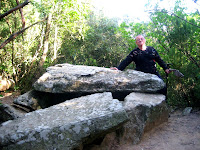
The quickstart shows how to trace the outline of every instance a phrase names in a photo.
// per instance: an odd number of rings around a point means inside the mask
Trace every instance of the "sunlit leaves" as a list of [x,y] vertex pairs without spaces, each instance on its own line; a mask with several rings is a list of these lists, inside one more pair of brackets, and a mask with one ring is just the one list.
[[[169,93],[168,99],[171,104],[180,105],[197,105],[197,101],[193,100],[199,98],[199,95],[194,96],[197,88],[200,83],[196,76],[198,76],[199,72],[200,61],[199,42],[200,37],[198,33],[200,31],[198,26],[199,22],[198,20],[200,16],[196,13],[192,14],[187,14],[184,12],[185,8],[180,7],[178,3],[175,7],[173,12],[168,12],[165,10],[155,10],[155,12],[151,14],[151,18],[153,23],[151,28],[155,31],[151,35],[160,42],[155,43],[156,47],[165,51],[166,55],[161,55],[165,60],[173,64],[171,67],[178,69],[185,75],[184,79],[177,79],[173,76],[169,76],[169,85],[170,85],[168,89]],[[176,86],[179,85],[179,88]]]

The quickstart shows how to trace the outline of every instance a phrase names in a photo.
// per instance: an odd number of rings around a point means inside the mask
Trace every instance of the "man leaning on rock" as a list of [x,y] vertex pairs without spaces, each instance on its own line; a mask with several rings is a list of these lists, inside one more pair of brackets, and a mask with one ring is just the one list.
[[[157,70],[156,66],[156,62],[163,68],[166,74],[168,74],[171,72],[164,61],[161,58],[158,53],[154,48],[150,46],[146,46],[146,41],[143,35],[137,35],[135,41],[136,39],[136,44],[138,47],[132,50],[126,58],[120,63],[118,67],[114,67],[110,69],[116,70],[120,70],[122,71],[132,62],[134,62],[136,66],[135,70],[144,72],[145,73],[149,73],[157,75],[158,77],[162,79],[160,75]],[[166,85],[164,88],[159,91],[159,93],[166,95],[167,94],[167,90]]]

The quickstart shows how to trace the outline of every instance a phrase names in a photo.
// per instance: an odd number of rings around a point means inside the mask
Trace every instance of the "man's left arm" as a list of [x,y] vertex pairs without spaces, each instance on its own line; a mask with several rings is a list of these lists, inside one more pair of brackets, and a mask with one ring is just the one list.
[[170,73],[169,69],[166,64],[162,59],[156,50],[154,50],[155,54],[155,60],[163,69],[167,74]]

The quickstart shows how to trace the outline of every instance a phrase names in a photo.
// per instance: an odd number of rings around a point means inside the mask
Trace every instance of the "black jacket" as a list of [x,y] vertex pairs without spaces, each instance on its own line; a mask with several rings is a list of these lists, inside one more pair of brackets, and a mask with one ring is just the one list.
[[129,55],[123,60],[117,68],[120,70],[124,70],[132,61],[135,62],[136,66],[135,70],[140,71],[147,73],[157,74],[156,73],[156,63],[154,62],[157,62],[164,70],[168,68],[167,67],[165,63],[161,58],[156,50],[152,47],[149,47],[149,45],[145,51],[143,51],[138,48],[135,49],[131,51]]

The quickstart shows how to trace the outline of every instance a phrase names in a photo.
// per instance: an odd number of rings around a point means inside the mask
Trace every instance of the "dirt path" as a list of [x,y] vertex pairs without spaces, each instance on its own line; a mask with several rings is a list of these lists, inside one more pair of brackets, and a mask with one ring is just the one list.
[[[115,150],[200,150],[200,108],[196,109],[193,109],[191,113],[187,115],[186,116],[182,115],[182,110],[177,110],[172,113],[168,121],[168,122],[162,124],[144,135],[141,141],[138,145],[124,145],[119,147],[115,147]],[[13,93],[0,93],[0,94],[4,96],[0,98],[0,102],[3,103],[12,104],[14,98],[21,94],[18,92]]]
[[138,145],[131,146],[129,145],[125,145],[117,149],[118,150],[200,150],[200,110],[198,109],[194,109],[189,115],[185,116],[182,115],[182,111],[178,110],[171,114],[170,118],[169,118],[168,122],[164,123],[161,125],[155,128],[149,132],[144,135],[141,141]]
[[12,105],[13,104],[13,100],[19,96],[20,94],[20,92],[18,91],[12,92],[14,91],[10,91],[6,92],[0,92],[0,103]]

